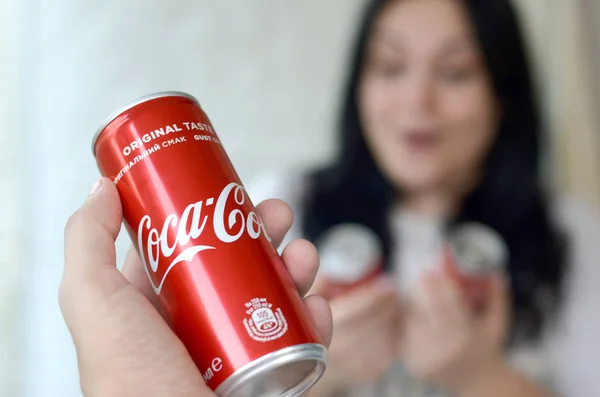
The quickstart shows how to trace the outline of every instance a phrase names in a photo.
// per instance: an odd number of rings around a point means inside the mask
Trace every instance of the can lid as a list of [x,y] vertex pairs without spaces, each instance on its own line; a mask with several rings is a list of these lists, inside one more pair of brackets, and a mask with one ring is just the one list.
[[184,92],[176,91],[163,91],[142,96],[117,109],[108,117],[105,120],[98,128],[95,133],[92,140],[92,152],[95,157],[95,148],[97,140],[106,127],[114,120],[123,113],[143,103],[156,99],[166,97],[182,97],[190,99],[200,105],[198,100],[193,96]]
[[448,240],[460,268],[470,274],[483,274],[502,269],[506,264],[508,260],[509,251],[503,239],[496,231],[489,227],[482,224],[469,222],[459,225],[451,232]]
[[378,266],[382,255],[382,248],[377,235],[369,228],[359,223],[342,223],[328,229],[316,242],[320,257],[320,272],[335,282],[349,283],[356,282],[368,274]]
[[297,344],[279,349],[265,355],[243,366],[231,375],[216,388],[215,393],[221,397],[254,397],[258,396],[297,397],[305,394],[322,376],[325,370],[327,361],[327,350],[324,345],[313,343]]

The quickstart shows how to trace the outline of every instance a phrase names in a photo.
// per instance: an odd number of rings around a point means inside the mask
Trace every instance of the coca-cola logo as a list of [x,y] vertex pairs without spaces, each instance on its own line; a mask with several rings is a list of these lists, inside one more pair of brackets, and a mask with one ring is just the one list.
[[[199,252],[216,249],[216,247],[199,243],[207,225],[211,225],[215,236],[223,243],[232,243],[238,240],[245,234],[254,239],[258,239],[262,234],[271,242],[264,225],[259,216],[253,211],[249,211],[246,215],[240,208],[248,199],[246,191],[242,185],[235,183],[230,183],[221,192],[215,203],[213,198],[206,199],[189,204],[180,215],[171,213],[158,228],[154,226],[150,215],[145,215],[140,221],[137,232],[138,248],[141,259],[152,286],[156,294],[160,294],[166,278],[175,265],[182,262],[191,261]],[[211,220],[210,208],[214,203],[214,209]],[[170,260],[176,251],[178,256]],[[155,279],[159,280],[157,286]],[[161,267],[165,269],[162,273]]]

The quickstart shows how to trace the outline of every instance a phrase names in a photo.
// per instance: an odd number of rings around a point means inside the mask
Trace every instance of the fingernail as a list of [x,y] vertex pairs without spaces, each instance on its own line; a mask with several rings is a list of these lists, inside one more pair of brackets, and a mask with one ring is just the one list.
[[95,182],[90,191],[88,196],[90,196],[96,193],[101,189],[103,182],[103,181],[104,180],[100,179]]

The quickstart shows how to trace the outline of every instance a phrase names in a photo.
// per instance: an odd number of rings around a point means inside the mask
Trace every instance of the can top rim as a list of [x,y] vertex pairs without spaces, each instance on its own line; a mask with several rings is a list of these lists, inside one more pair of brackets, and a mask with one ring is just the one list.
[[449,237],[449,243],[455,253],[458,245],[461,241],[465,241],[484,250],[487,263],[494,268],[501,268],[507,265],[509,257],[509,250],[504,240],[496,230],[486,225],[472,222],[467,222],[458,226]]
[[181,97],[190,99],[199,105],[199,101],[193,96],[187,93],[179,91],[161,91],[136,98],[125,105],[118,108],[105,119],[97,129],[92,139],[92,144],[91,148],[94,156],[97,154],[95,149],[98,138],[108,125],[118,117],[125,112],[141,104],[156,99],[166,97]]

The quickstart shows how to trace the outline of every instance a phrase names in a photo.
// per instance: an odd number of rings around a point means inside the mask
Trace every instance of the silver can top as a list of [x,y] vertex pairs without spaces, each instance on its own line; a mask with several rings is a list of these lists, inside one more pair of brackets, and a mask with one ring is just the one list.
[[99,126],[94,135],[92,141],[92,152],[95,157],[95,148],[97,140],[106,127],[115,119],[125,112],[141,104],[156,99],[166,97],[181,97],[190,99],[200,106],[199,101],[193,96],[184,92],[176,91],[163,91],[142,96],[119,108],[107,117],[103,123]]
[[316,243],[320,258],[320,272],[332,281],[344,283],[350,283],[358,281],[377,267],[383,254],[383,250],[376,234],[369,228],[357,223],[343,223],[330,228]]
[[327,361],[327,350],[324,345],[314,344],[300,344],[281,349],[268,354],[250,363],[236,371],[214,391],[220,397],[298,397],[305,394],[322,376],[325,370]]
[[506,266],[509,253],[508,248],[502,237],[493,229],[482,224],[476,223],[463,223],[452,230],[448,238],[448,240],[458,265],[460,269],[468,274],[484,274],[501,270]]

